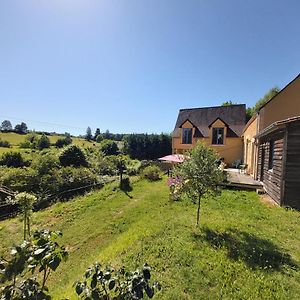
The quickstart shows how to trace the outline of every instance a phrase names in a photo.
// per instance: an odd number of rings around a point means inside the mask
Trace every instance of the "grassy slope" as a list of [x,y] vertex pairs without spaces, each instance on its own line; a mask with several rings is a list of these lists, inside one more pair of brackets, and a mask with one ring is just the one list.
[[[8,141],[12,146],[12,148],[6,148],[0,147],[0,155],[3,153],[10,151],[30,151],[27,149],[20,149],[18,146],[20,143],[25,141],[27,135],[23,135],[15,133],[0,133],[0,139]],[[94,144],[91,142],[89,142],[83,139],[75,137],[72,138],[74,144],[79,145],[84,147],[87,146],[91,146]],[[50,140],[50,141],[53,145],[59,138],[63,138],[63,136],[54,135],[52,136],[48,136]]]
[[[35,227],[45,227],[62,230],[64,234],[62,242],[69,247],[70,256],[68,262],[62,265],[50,279],[49,286],[56,299],[65,298],[76,299],[73,292],[72,284],[92,262],[97,260],[104,263],[110,262],[115,266],[127,265],[133,268],[147,261],[153,268],[153,275],[163,284],[163,289],[156,298],[163,299],[300,299],[300,271],[292,265],[296,262],[300,263],[300,212],[289,211],[276,207],[270,208],[261,203],[255,193],[246,192],[224,191],[221,196],[203,201],[201,216],[201,230],[194,227],[196,208],[193,204],[185,201],[172,203],[168,202],[168,191],[165,180],[154,183],[150,183],[142,181],[135,184],[130,198],[121,192],[113,192],[109,186],[102,190],[66,203],[59,203],[46,210],[34,214]],[[14,241],[21,241],[21,224],[18,219],[0,222],[0,252]],[[264,263],[267,258],[269,263]]]

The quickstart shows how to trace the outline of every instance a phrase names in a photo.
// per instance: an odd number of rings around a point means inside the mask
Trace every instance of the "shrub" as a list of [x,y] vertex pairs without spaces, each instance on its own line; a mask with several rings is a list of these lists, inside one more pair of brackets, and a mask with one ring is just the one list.
[[103,141],[103,136],[101,135],[97,135],[96,140],[97,143],[99,143]]
[[19,147],[24,149],[28,149],[32,148],[32,143],[30,141],[26,140],[22,142],[19,144]]
[[75,145],[69,145],[63,150],[59,157],[60,162],[62,166],[75,166],[73,167],[87,166],[87,161],[86,156],[84,152],[79,146]]
[[[23,242],[22,244],[12,247],[9,258],[0,259],[0,279],[1,285],[0,294],[0,298],[4,300],[15,299],[39,299],[50,300],[51,298],[46,283],[50,273],[58,268],[61,262],[67,260],[68,254],[64,246],[60,246],[56,241],[57,237],[62,235],[61,232],[56,232],[44,230],[34,232],[32,240]],[[30,278],[30,272],[32,277]]]
[[0,185],[2,185],[6,186],[12,190],[14,191],[23,192],[31,192],[35,193],[39,188],[40,177],[37,171],[32,169],[33,168],[13,168],[4,167],[0,168]]
[[59,162],[58,158],[54,155],[50,153],[47,153],[43,155],[40,155],[34,159],[31,165],[32,168],[36,170],[39,174],[40,175],[44,175],[50,173],[51,171],[59,166]]
[[1,140],[1,137],[0,140],[0,147],[9,148],[11,147],[11,145],[8,141],[4,140]]
[[152,165],[154,166],[149,166],[145,168],[142,172],[142,177],[148,179],[150,181],[156,181],[161,179],[160,174],[160,168],[158,166]]
[[0,162],[1,165],[5,165],[8,167],[15,167],[13,168],[23,167],[25,164],[25,162],[21,154],[22,153],[10,151],[12,152],[7,152],[2,155]]
[[102,152],[106,155],[116,155],[120,152],[119,151],[117,144],[114,141],[110,140],[103,140],[101,143],[101,148],[100,148]]
[[[57,183],[59,192],[64,192],[73,189],[86,187],[86,189],[88,189],[93,185],[100,182],[97,176],[91,172],[92,171],[87,168],[82,168],[84,167],[79,168],[65,167],[58,170],[57,175],[59,182]],[[70,193],[71,196],[74,193]]]
[[64,137],[66,138],[61,138],[56,141],[55,146],[58,148],[63,148],[63,147],[68,145],[72,143],[72,138],[69,136]]
[[96,263],[86,270],[84,281],[77,281],[75,284],[75,290],[77,295],[82,299],[137,299],[143,299],[145,294],[148,298],[153,298],[156,289],[160,290],[160,284],[156,282],[150,283],[151,273],[151,268],[146,264],[144,264],[143,268],[132,271],[128,271],[123,267],[119,270],[115,271],[111,266],[102,267],[99,263]]
[[44,149],[49,148],[50,146],[50,141],[48,137],[44,134],[43,134],[38,141],[37,146],[37,148],[41,150]]

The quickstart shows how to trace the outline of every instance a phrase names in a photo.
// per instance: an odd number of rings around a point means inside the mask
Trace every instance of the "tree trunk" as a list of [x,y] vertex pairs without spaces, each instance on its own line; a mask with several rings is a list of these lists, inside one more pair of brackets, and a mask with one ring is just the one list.
[[203,196],[199,194],[198,198],[198,202],[197,215],[197,221],[196,226],[198,227],[199,226],[200,218],[200,204],[201,196]]

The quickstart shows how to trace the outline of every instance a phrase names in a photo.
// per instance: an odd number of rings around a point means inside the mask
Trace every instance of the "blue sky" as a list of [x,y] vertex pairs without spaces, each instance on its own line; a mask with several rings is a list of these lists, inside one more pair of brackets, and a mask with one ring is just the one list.
[[300,27],[299,23],[300,1],[252,0],[102,0],[1,0],[0,5],[0,120],[9,119],[15,124],[23,120],[33,129],[84,134],[88,125],[94,130],[98,127],[104,132],[107,128],[112,132],[172,132],[180,108],[218,105],[227,100],[253,105],[267,90],[276,85],[282,88],[300,72]]

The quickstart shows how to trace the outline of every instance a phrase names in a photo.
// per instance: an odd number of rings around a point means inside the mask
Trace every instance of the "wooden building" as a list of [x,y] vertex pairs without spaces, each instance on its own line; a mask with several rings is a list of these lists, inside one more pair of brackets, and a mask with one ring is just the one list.
[[275,122],[260,132],[256,137],[258,144],[258,165],[257,178],[264,183],[264,188],[269,195],[280,205],[282,205],[295,208],[300,209],[300,116]]

